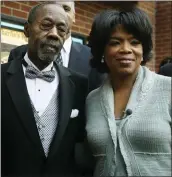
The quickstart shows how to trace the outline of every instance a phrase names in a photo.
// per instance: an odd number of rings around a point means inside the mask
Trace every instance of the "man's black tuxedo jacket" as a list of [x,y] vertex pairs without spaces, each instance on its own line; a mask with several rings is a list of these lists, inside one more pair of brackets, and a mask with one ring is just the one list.
[[[105,75],[101,74],[96,71],[96,69],[91,69],[89,62],[92,56],[91,53],[90,48],[86,46],[76,42],[72,42],[68,68],[69,68],[74,71],[84,75],[88,78],[89,82],[89,91],[90,91],[96,88],[101,85],[103,78],[104,80]],[[20,46],[12,50],[11,50],[8,61],[12,61],[15,58],[23,58],[27,50],[27,45],[22,45],[24,46]]]
[[172,63],[167,63],[169,64],[166,64],[160,68],[159,74],[166,76],[172,77]]
[[[88,87],[86,78],[64,67],[56,65],[59,75],[60,81],[59,85],[60,99],[60,112],[58,125],[52,142],[50,148],[48,158],[45,157],[41,141],[40,140],[33,113],[27,89],[24,75],[21,63],[22,59],[17,60],[15,59],[8,63],[1,65],[1,90],[2,96],[1,100],[2,104],[1,109],[1,139],[2,137],[1,146],[1,168],[2,176],[17,177],[19,176],[24,177],[35,177],[44,176],[51,177],[74,176],[79,172],[75,164],[74,155],[74,147],[76,142],[80,141],[83,135],[84,123],[83,116],[85,97],[86,96]],[[75,118],[70,118],[72,109],[79,109],[81,114]]]

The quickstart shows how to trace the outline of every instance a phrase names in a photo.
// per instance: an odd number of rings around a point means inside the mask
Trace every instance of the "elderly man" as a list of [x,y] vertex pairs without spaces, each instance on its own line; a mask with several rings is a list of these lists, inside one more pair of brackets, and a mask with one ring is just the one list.
[[69,30],[69,24],[67,15],[63,8],[53,1],[36,5],[29,13],[28,22],[25,26],[24,32],[28,40],[27,51],[24,56],[20,55],[9,63],[1,65],[1,90],[2,96],[1,119],[2,151],[1,164],[2,176],[15,177],[13,176],[30,177],[34,177],[45,176],[49,177],[56,176],[73,176],[79,173],[75,163],[74,154],[75,144],[79,141],[83,131],[84,124],[82,112],[84,109],[84,102],[88,87],[86,78],[57,64],[54,60],[60,57],[60,52]]
[[[72,41],[71,34],[71,29],[74,22],[75,24],[75,6],[74,1],[67,2],[65,1],[58,1],[57,3],[63,7],[68,17],[69,21],[69,32],[67,36],[66,40],[61,51],[61,58],[58,58],[58,63],[64,66],[69,68],[74,71],[82,74],[86,76],[89,80],[89,89],[90,91],[98,87],[101,83],[105,76],[103,74],[99,74],[95,69],[91,69],[89,62],[91,57],[92,57],[90,50],[90,48],[85,45]],[[12,61],[15,58],[20,58],[20,56],[24,56],[26,52],[27,48],[27,45],[23,45],[16,48],[11,51],[8,61]]]

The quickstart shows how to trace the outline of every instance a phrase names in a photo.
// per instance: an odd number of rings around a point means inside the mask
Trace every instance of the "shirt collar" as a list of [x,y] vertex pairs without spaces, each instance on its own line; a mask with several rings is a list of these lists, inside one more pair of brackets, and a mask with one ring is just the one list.
[[65,40],[62,50],[64,50],[64,52],[69,53],[70,53],[72,42],[72,40],[71,35],[69,38]]
[[[30,59],[29,60],[28,54],[27,52],[24,57],[24,59],[27,63],[28,65],[32,66],[39,71],[40,71],[33,63]],[[51,71],[53,66],[53,62],[51,62],[48,66],[41,71],[41,72],[50,71]]]

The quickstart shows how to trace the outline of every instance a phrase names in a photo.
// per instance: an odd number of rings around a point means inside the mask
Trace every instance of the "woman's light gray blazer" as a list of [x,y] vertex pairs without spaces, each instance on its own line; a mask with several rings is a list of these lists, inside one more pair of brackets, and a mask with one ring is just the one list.
[[105,82],[101,87],[93,91],[88,95],[86,105],[86,112],[87,116],[86,123],[87,138],[93,154],[96,159],[96,166],[94,174],[95,177],[104,176],[114,176],[116,160],[115,162],[115,155],[118,135],[119,140],[120,149],[126,165],[126,169],[128,176],[171,176],[171,116],[172,109],[171,100],[171,78],[159,75],[149,70],[145,67],[140,66],[139,72],[131,93],[126,109],[131,109],[133,114],[126,116],[120,125],[118,131],[116,131],[116,124],[114,114],[114,110],[113,91],[110,83],[108,79]]

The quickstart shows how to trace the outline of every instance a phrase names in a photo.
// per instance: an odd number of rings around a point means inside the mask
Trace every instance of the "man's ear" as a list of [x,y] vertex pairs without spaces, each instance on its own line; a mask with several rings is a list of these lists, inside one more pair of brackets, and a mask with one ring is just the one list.
[[75,12],[73,15],[73,23],[75,23]]
[[27,38],[30,36],[30,33],[29,30],[30,32],[29,28],[30,26],[28,22],[27,21],[24,25],[24,33]]

